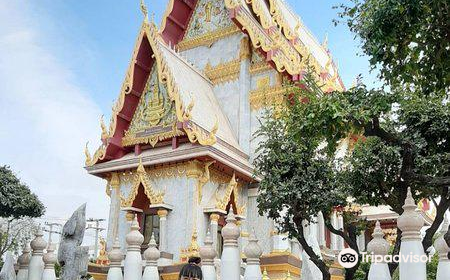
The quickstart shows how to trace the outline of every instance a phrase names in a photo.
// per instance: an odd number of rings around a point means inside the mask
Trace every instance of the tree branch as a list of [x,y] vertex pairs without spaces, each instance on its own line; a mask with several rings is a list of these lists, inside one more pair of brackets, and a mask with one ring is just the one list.
[[431,245],[432,247],[432,241],[433,237],[439,228],[444,219],[446,211],[449,209],[450,205],[450,200],[447,196],[449,187],[446,187],[442,189],[440,202],[439,203],[436,208],[436,216],[432,224],[426,231],[426,233],[424,239],[422,240],[422,244],[425,252],[428,254],[427,250]]
[[297,229],[298,235],[297,239],[309,257],[312,262],[317,266],[322,273],[322,279],[325,280],[330,280],[331,276],[329,270],[329,269],[325,262],[321,259],[319,257],[314,251],[310,245],[308,244],[304,235],[304,231],[301,217],[298,217],[294,216],[293,220]]

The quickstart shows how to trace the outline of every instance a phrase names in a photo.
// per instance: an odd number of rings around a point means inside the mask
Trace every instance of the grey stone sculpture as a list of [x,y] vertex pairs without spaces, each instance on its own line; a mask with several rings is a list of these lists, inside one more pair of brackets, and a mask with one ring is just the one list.
[[84,236],[86,225],[86,204],[84,204],[77,209],[63,227],[60,245],[58,252],[58,261],[62,267],[61,280],[76,280],[80,279],[80,276],[85,276],[87,272],[88,254],[88,247],[81,246]]
[[12,252],[7,252],[4,264],[3,265],[2,269],[0,272],[0,280],[16,280],[16,276],[14,266],[15,261],[11,253]]

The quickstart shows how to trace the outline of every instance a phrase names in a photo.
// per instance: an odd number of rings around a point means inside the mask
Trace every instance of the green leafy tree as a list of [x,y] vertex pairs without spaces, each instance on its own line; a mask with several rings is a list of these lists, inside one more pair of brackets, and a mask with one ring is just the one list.
[[[313,223],[318,215],[323,214],[325,224],[331,232],[342,237],[351,248],[359,252],[356,240],[361,228],[361,221],[356,218],[358,213],[347,211],[349,192],[345,184],[340,183],[340,165],[336,157],[337,139],[343,139],[329,130],[317,129],[323,126],[318,122],[327,122],[326,118],[334,119],[333,112],[329,107],[327,112],[318,112],[316,107],[310,105],[316,98],[316,85],[312,83],[307,86],[308,90],[299,88],[292,93],[286,106],[274,108],[267,111],[256,136],[261,140],[257,151],[258,155],[254,162],[257,175],[262,178],[258,200],[258,206],[262,215],[266,215],[277,222],[280,231],[288,233],[290,237],[297,239],[311,260],[321,271],[324,279],[330,279],[329,267],[326,262],[318,257],[308,243],[304,231],[304,224]],[[344,228],[334,228],[331,222],[331,213],[337,209],[341,209],[344,221]],[[347,279],[351,279],[358,267],[347,270]],[[329,137],[336,138],[336,142],[331,140],[330,145],[324,145]]]
[[45,210],[43,205],[34,193],[33,194],[27,186],[21,182],[8,166],[1,166],[0,169],[0,257],[7,251],[17,251],[18,247],[31,238],[31,233],[36,226],[32,219],[43,215]]
[[450,7],[448,0],[425,0],[421,1],[401,0],[351,0],[349,5],[341,5],[340,17],[361,41],[361,47],[364,53],[369,56],[372,67],[380,70],[381,77],[393,88],[410,88],[425,95],[432,94],[447,94],[450,87],[450,22],[448,18]]

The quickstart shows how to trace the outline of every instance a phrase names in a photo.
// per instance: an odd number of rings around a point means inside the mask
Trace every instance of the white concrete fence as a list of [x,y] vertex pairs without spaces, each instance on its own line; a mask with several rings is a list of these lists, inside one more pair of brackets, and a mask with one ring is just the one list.
[[[424,224],[423,217],[416,211],[417,207],[412,196],[410,188],[408,188],[407,196],[403,207],[404,211],[401,216],[397,219],[397,226],[402,232],[400,251],[398,259],[400,259],[399,266],[399,276],[400,280],[427,280],[426,264],[429,258],[424,251],[421,240],[421,235],[420,231]],[[450,249],[444,239],[444,235],[447,231],[449,225],[446,217],[434,245],[435,250],[439,256],[439,262],[437,272],[436,280],[446,280],[450,279],[450,261],[447,256]],[[373,235],[373,239],[367,245],[367,253],[382,257],[387,256],[389,249],[389,243],[384,239],[384,235],[378,221],[377,221]],[[392,280],[389,272],[388,265],[384,260],[395,259],[395,256],[390,256],[391,258],[380,261],[372,262],[370,267],[368,280]]]
[[[144,238],[140,232],[136,218],[132,224],[130,232],[126,235],[127,251],[124,259],[118,239],[108,255],[110,262],[107,280],[160,280],[157,263],[160,258],[160,254],[153,235],[148,248],[143,255],[145,261],[143,261],[140,251]],[[22,255],[18,259],[18,269],[16,280],[56,280],[54,267],[57,260],[54,251],[54,244],[47,244],[43,237],[42,231],[38,230],[31,244],[31,255],[29,246],[24,247]],[[427,257],[422,247],[420,231],[423,226],[423,219],[417,211],[409,188],[408,193],[403,207],[404,211],[397,221],[398,226],[402,233],[400,252],[400,258],[411,256],[423,256],[423,260]],[[241,259],[238,241],[240,230],[236,223],[235,215],[232,210],[227,217],[227,223],[222,230],[224,245],[220,268],[220,279],[227,280],[241,280]],[[266,271],[261,272],[260,259],[262,251],[253,232],[243,250],[247,258],[247,263],[243,280],[270,280]],[[436,280],[450,280],[450,261],[447,256],[450,250],[443,238],[449,226],[446,218],[434,246],[439,257],[439,262]],[[203,280],[215,280],[219,278],[217,274],[214,261],[216,254],[211,236],[208,231],[204,244],[199,251],[202,263]],[[411,257],[408,261],[401,261],[399,265],[400,280],[426,280],[426,262],[415,262]],[[389,245],[385,238],[379,223],[377,221],[372,239],[367,246],[367,255],[387,256],[389,249]],[[391,280],[387,262],[379,261],[371,263],[368,280]],[[12,261],[9,268],[4,266],[1,273],[15,273]]]

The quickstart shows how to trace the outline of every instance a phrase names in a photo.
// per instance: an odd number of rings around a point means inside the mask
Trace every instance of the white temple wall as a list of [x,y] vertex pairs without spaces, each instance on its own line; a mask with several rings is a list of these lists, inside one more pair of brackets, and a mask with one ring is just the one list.
[[254,229],[257,236],[259,240],[258,244],[260,245],[262,249],[264,254],[267,254],[271,252],[273,246],[272,242],[271,233],[274,229],[273,225],[273,221],[268,218],[264,216],[260,216],[258,212],[257,203],[257,189],[249,189],[248,203],[247,208],[248,208],[247,221],[248,226],[249,230]]
[[236,136],[240,135],[239,134],[239,90],[240,86],[239,84],[239,80],[228,82],[219,84],[214,87],[214,92],[224,113],[225,113],[229,120],[233,131]]
[[202,71],[204,70],[208,62],[209,62],[212,67],[214,67],[221,63],[229,62],[230,61],[239,58],[240,45],[240,41],[244,35],[242,33],[238,34],[235,34],[219,40],[213,43],[210,47],[206,46],[201,46],[180,52],[182,56],[187,58],[189,62],[193,63],[196,68]]

